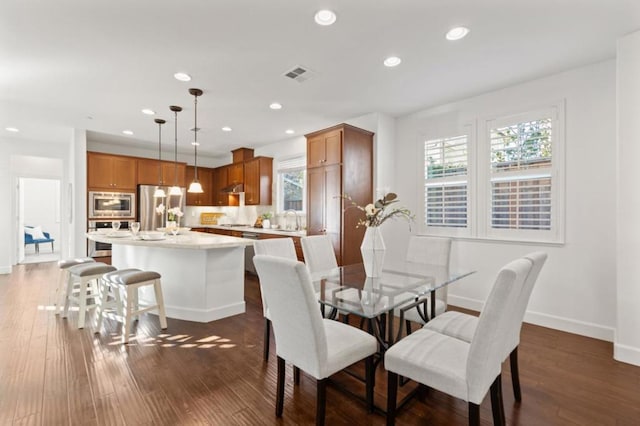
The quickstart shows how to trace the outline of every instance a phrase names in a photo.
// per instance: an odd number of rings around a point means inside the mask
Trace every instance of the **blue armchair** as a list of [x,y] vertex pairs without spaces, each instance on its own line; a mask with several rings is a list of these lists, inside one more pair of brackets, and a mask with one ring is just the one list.
[[[35,244],[35,252],[39,254],[39,244],[44,243],[51,243],[52,251],[53,253],[54,249],[54,239],[50,237],[50,234],[46,232],[43,232],[45,238],[34,239],[33,236],[25,231],[24,235],[24,239],[25,249],[28,244]],[[34,227],[28,226],[24,226],[31,229]]]

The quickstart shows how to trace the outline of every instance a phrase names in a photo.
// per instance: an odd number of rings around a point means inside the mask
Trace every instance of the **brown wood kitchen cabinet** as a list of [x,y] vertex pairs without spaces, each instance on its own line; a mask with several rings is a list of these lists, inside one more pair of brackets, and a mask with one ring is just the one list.
[[273,159],[269,157],[256,157],[244,162],[244,181],[245,205],[271,205],[272,201],[272,186],[273,164]]
[[239,198],[238,194],[230,194],[222,191],[222,189],[228,186],[231,182],[229,179],[230,164],[213,169],[213,186],[212,202],[214,206],[239,206]]
[[280,234],[260,233],[259,232],[258,237],[259,241],[260,240],[276,238],[290,238],[293,240],[294,246],[298,260],[304,262],[304,257],[302,248],[301,243],[301,237],[295,236],[289,236]]
[[357,228],[357,224],[363,213],[355,208],[345,209],[349,204],[340,195],[349,195],[356,204],[363,206],[373,201],[373,133],[347,124],[341,124],[331,128],[315,132],[307,135],[307,199],[308,203],[307,214],[307,235],[329,235],[333,243],[339,265],[347,265],[361,262],[360,246],[364,235],[364,227]]
[[158,160],[139,158],[137,161],[137,183],[143,185],[160,185],[171,186],[175,184],[176,168],[178,177],[177,182],[178,186],[184,187],[186,182],[186,163],[177,163],[177,167],[173,161],[161,161],[162,173],[162,181],[160,181],[160,174],[158,166]]
[[234,163],[227,166],[228,174],[228,184],[236,184],[243,183],[244,177],[244,163]]
[[307,168],[319,167],[341,163],[342,155],[342,141],[343,129],[335,129],[312,134],[313,136],[307,135]]
[[102,190],[119,191],[124,190],[131,191],[135,191],[137,182],[136,177],[136,171],[137,167],[136,158],[116,155],[91,152],[87,152],[87,186],[89,190]]
[[[186,205],[191,206],[213,206],[213,195],[214,191],[213,184],[213,169],[201,167],[198,167],[198,179],[201,184],[203,189],[203,193],[191,193],[187,192],[186,197]],[[195,166],[186,166],[186,185],[188,186],[195,178]]]

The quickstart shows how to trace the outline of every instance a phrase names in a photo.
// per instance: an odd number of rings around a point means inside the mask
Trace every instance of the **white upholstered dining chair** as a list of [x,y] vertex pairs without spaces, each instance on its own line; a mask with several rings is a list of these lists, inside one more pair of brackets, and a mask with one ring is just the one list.
[[[479,320],[476,316],[454,311],[449,311],[435,318],[427,323],[424,328],[468,342],[473,339]],[[523,257],[532,261],[533,266],[524,283],[522,290],[518,296],[513,314],[513,321],[521,324],[533,289],[542,268],[547,258],[547,254],[543,252],[533,252]],[[505,345],[502,349],[502,359],[509,357],[510,361],[512,384],[515,400],[521,402],[521,391],[519,378],[518,355],[518,348],[520,341],[520,327],[511,329],[511,334],[505,338]]]
[[[314,235],[300,238],[301,244],[306,265],[312,276],[322,275],[324,273],[329,274],[338,268],[338,264],[336,258],[332,242],[331,237],[327,235]],[[359,295],[355,292],[351,293],[347,291],[341,292],[341,297],[359,302]],[[343,322],[348,323],[348,312],[344,311],[338,311],[342,316]],[[320,288],[315,288],[316,292],[319,292]]]
[[[414,235],[410,237],[405,259],[406,261],[439,267],[444,267],[447,272],[449,271],[451,246],[452,242],[450,238],[420,236]],[[411,332],[411,322],[425,324],[425,319],[435,317],[431,310],[430,296],[425,296],[423,299],[425,303],[408,310],[404,311],[404,318],[406,323],[407,335]],[[435,303],[435,315],[439,315],[446,311],[447,305],[447,285],[435,291],[436,298]],[[426,308],[426,318],[423,318],[419,310]],[[395,315],[399,316],[399,309],[395,309]]]
[[400,375],[468,402],[470,425],[480,425],[479,406],[490,388],[493,413],[494,424],[504,425],[504,410],[502,402],[501,375],[502,351],[511,335],[520,327],[520,322],[514,320],[517,302],[533,264],[530,259],[522,258],[509,263],[501,269],[480,315],[474,335],[470,342],[442,334],[424,327],[404,338],[390,348],[385,354],[385,367],[388,372],[388,388],[387,425],[395,424],[395,418],[398,376]]
[[[293,260],[297,260],[297,256],[292,238],[272,238],[268,239],[254,241],[254,250],[256,255],[268,255],[282,257]],[[270,312],[264,294],[261,280],[260,285],[263,310],[263,315],[265,319],[264,335],[263,354],[264,361],[268,361],[269,354],[271,327]]]
[[[324,424],[325,414],[327,378],[346,367],[364,359],[366,364],[366,394],[367,408],[371,412],[373,408],[374,369],[373,356],[377,349],[377,341],[374,337],[359,329],[336,321],[322,318],[309,272],[304,263],[279,257],[260,255],[255,255],[254,262],[264,295],[269,307],[276,341],[277,369],[276,416],[282,417],[284,398],[284,388],[285,362],[293,363],[294,369],[298,368],[315,378],[317,382],[316,424]],[[294,381],[297,385],[299,379],[294,376]]]

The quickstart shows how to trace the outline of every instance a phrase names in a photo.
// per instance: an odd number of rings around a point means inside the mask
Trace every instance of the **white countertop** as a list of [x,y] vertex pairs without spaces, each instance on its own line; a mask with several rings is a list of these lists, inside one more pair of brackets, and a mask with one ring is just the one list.
[[[119,231],[112,235],[105,233],[93,232],[89,232],[85,234],[88,239],[99,242],[117,245],[129,245],[170,248],[187,249],[202,249],[200,250],[253,245],[254,240],[221,235],[195,232],[185,232],[175,236],[171,235],[167,235],[161,240],[143,240],[139,238],[134,238],[129,231]],[[145,233],[141,230],[140,235]]]
[[302,237],[306,236],[306,230],[296,231],[291,230],[275,229],[271,229],[257,228],[250,226],[236,226],[214,225],[189,225],[193,228],[204,228],[213,229],[230,230],[243,232],[262,233],[281,235],[289,236],[294,237]]

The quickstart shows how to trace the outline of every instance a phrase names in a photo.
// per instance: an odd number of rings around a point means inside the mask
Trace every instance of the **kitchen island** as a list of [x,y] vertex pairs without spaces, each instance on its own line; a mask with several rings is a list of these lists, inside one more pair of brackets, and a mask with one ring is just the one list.
[[[119,269],[132,268],[156,271],[162,275],[162,286],[167,317],[198,322],[208,322],[245,312],[244,289],[244,260],[245,246],[254,244],[252,240],[234,237],[194,232],[186,232],[176,236],[168,235],[163,240],[144,240],[132,237],[130,233],[121,231],[115,234],[92,232],[86,234],[87,238],[95,241],[112,244],[112,264]],[[140,289],[140,299],[145,302],[152,302],[154,298],[152,290]]]

